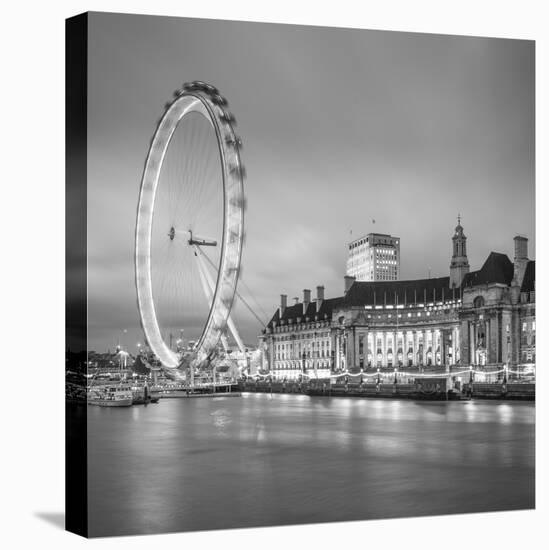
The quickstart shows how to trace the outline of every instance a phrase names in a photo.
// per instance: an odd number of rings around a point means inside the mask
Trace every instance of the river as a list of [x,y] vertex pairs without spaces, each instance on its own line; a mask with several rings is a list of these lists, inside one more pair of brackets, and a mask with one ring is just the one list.
[[488,401],[454,402],[418,402],[403,400],[314,397],[279,394],[245,394],[241,397],[161,400],[158,404],[115,409],[88,406],[89,530],[89,536],[124,535],[180,531],[417,516],[534,508],[535,497],[535,408],[533,403]]

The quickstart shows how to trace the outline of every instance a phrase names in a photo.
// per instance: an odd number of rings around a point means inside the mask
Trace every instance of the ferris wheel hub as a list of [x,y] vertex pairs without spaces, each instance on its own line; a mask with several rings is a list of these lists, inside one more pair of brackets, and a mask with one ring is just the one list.
[[192,229],[187,232],[189,233],[189,237],[188,244],[191,246],[195,245],[202,246],[217,246],[217,242],[216,240],[193,236]]

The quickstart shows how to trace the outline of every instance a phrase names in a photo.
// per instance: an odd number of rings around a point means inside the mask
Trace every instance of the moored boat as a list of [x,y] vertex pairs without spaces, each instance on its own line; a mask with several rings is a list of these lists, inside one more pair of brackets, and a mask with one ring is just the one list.
[[133,403],[133,396],[131,390],[114,386],[102,386],[104,387],[91,388],[88,393],[88,404],[93,405],[107,407],[122,407],[131,406]]

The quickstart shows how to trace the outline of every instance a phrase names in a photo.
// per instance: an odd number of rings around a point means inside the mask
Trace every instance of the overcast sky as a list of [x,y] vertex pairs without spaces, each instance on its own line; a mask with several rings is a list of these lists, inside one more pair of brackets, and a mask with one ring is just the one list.
[[[325,285],[327,298],[342,295],[347,242],[373,230],[401,237],[401,278],[409,279],[448,275],[453,231],[459,211],[467,238],[471,269],[479,269],[491,250],[513,255],[513,237],[517,234],[528,236],[530,257],[534,259],[534,43],[529,41],[201,20],[95,13],[89,19],[88,156],[88,294],[89,350],[113,349],[119,337],[131,352],[142,339],[136,302],[133,265],[135,218],[141,176],[148,145],[165,102],[183,82],[200,79],[215,84],[228,99],[244,143],[243,159],[249,175],[245,183],[247,202],[243,281],[270,317],[282,293],[302,297],[302,289]],[[246,343],[255,344],[261,327],[245,308],[237,304],[234,317]]]

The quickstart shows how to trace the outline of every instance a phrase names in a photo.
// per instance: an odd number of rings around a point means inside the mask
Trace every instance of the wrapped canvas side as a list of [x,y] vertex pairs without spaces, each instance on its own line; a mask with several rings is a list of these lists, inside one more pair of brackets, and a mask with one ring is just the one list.
[[87,510],[87,435],[86,373],[87,339],[87,191],[87,60],[88,14],[82,14],[66,20],[66,261],[66,414],[66,453],[65,524],[67,530],[86,537],[88,530]]

